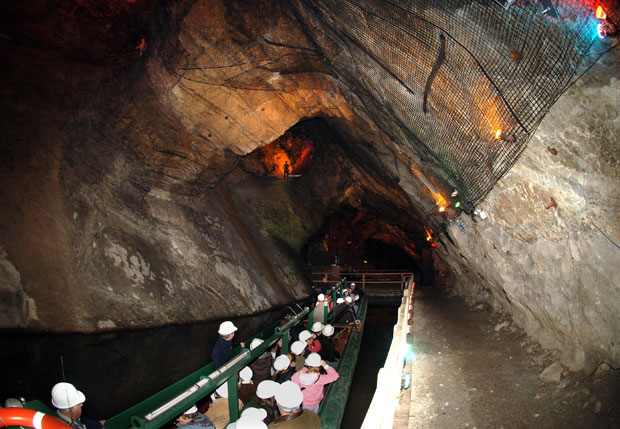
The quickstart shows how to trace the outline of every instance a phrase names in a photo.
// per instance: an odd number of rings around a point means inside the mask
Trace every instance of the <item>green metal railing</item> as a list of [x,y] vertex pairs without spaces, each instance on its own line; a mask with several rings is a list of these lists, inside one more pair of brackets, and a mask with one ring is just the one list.
[[196,403],[211,393],[224,382],[228,383],[230,421],[234,423],[239,417],[237,384],[238,380],[238,372],[258,357],[281,338],[283,338],[283,349],[288,350],[288,333],[290,329],[304,320],[310,310],[306,307],[292,319],[281,326],[279,322],[265,329],[247,341],[257,338],[261,338],[265,341],[253,350],[237,347],[232,351],[237,354],[231,361],[217,370],[213,370],[213,365],[210,363],[165,389],[134,406],[107,420],[105,425],[106,429],[125,429],[132,427],[139,429],[155,429],[172,420]]

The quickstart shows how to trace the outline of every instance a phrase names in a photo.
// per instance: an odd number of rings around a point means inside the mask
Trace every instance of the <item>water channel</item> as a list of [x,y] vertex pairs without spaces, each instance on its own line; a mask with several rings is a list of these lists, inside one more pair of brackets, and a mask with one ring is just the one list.
[[[28,400],[38,399],[49,405],[51,387],[63,379],[74,384],[85,394],[84,415],[96,419],[109,418],[150,396],[210,362],[212,347],[216,339],[219,322],[116,332],[89,335],[75,334],[65,335],[29,334],[6,332],[0,333],[0,375],[0,398],[2,402],[9,397],[24,397]],[[358,428],[374,392],[377,371],[383,364],[392,336],[392,328],[396,321],[396,307],[369,307],[365,329],[355,376],[342,428]],[[233,344],[257,332],[261,329],[283,318],[288,309],[281,309],[255,316],[233,319],[240,330]]]

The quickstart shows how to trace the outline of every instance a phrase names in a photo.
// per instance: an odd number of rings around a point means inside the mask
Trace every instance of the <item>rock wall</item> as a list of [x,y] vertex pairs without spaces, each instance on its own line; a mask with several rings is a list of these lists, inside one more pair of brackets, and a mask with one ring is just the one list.
[[537,130],[519,161],[479,206],[489,218],[460,216],[447,230],[452,242],[444,237],[438,249],[440,256],[453,272],[451,292],[466,297],[472,302],[489,302],[494,308],[509,312],[515,322],[546,347],[560,349],[564,363],[574,369],[591,368],[603,360],[615,367],[620,366],[620,219],[617,212],[620,207],[620,114],[620,72],[618,53],[613,50],[568,90],[553,107]]

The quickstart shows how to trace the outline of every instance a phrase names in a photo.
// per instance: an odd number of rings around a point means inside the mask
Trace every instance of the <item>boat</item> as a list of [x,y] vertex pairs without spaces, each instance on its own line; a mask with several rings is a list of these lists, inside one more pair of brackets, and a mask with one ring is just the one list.
[[[290,306],[291,314],[244,341],[248,344],[256,337],[264,341],[253,350],[237,347],[233,349],[234,358],[215,371],[211,362],[152,396],[106,420],[105,429],[156,429],[168,424],[190,407],[204,399],[223,383],[228,383],[230,421],[234,422],[239,418],[240,412],[238,405],[238,372],[257,358],[282,338],[283,353],[289,352],[289,331],[299,323],[312,327],[313,311],[309,308],[297,304],[297,312]],[[341,424],[357,361],[367,309],[367,298],[362,298],[360,302],[356,323],[334,325],[336,332],[334,338],[335,348],[342,353],[338,369],[340,377],[336,382],[330,384],[323,400],[319,413],[323,428],[337,429]],[[23,403],[24,413],[29,415],[33,412],[39,412],[49,422],[49,418],[55,416],[55,411],[41,401],[34,400]],[[29,426],[27,417],[14,424],[0,422],[0,426]],[[59,426],[52,427],[51,423],[42,429],[63,429]],[[2,408],[4,414],[13,408]]]

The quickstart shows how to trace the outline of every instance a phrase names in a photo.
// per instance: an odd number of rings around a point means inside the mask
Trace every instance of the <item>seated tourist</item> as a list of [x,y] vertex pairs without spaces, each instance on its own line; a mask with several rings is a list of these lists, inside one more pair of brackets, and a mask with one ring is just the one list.
[[339,356],[338,356],[331,338],[334,333],[334,327],[329,324],[324,326],[321,333],[318,337],[318,339],[321,344],[321,349],[319,353],[322,359],[328,363],[331,367],[337,368],[339,362],[338,361]]
[[177,418],[175,426],[178,429],[182,428],[185,429],[215,429],[215,426],[211,419],[199,412],[196,406],[194,405],[184,413]]
[[295,341],[291,346],[291,351],[295,356],[296,366],[296,370],[299,371],[303,369],[305,361],[304,352],[306,349],[306,344],[301,341]]
[[271,380],[263,380],[257,387],[256,395],[257,397],[256,407],[264,409],[267,413],[267,417],[263,421],[268,424],[275,420],[278,416],[274,398],[276,392],[280,384]]
[[276,393],[275,398],[279,412],[282,416],[269,425],[269,428],[276,429],[321,429],[322,427],[320,419],[316,413],[310,410],[301,408],[303,400],[303,395],[299,386],[289,380],[281,385]]
[[246,366],[239,373],[239,379],[238,398],[245,404],[249,403],[254,397],[256,393],[257,386],[252,381],[253,372],[252,369]]
[[[249,365],[253,372],[253,376],[252,379],[253,383],[257,385],[261,382],[271,377],[271,368],[273,359],[269,350],[266,350],[254,361]],[[250,350],[253,350],[260,346],[263,342],[263,340],[258,338],[254,338],[250,344]]]
[[[214,393],[210,396],[213,402],[206,413],[206,416],[210,418],[216,429],[224,429],[229,422],[229,411],[228,388],[227,382],[218,387]],[[239,409],[243,409],[243,403],[240,399],[238,402]]]
[[[324,386],[335,381],[339,378],[339,374],[322,359],[318,353],[311,353],[306,360],[304,369],[295,373],[292,378],[291,381],[298,385],[302,390],[303,398],[303,408],[311,410],[318,414],[319,407],[324,395]],[[321,367],[327,372],[324,375],[320,374]]]
[[[295,356],[292,352],[287,355],[282,355],[278,356],[274,362],[274,380],[279,383],[282,383],[286,381],[290,381],[292,375],[296,372],[295,363]],[[293,360],[290,360],[292,356]]]
[[56,412],[61,421],[69,425],[74,429],[102,429],[106,420],[96,421],[82,416],[82,406],[85,401],[85,395],[74,387],[71,383],[61,382],[53,386],[51,393],[51,402],[56,408]]

